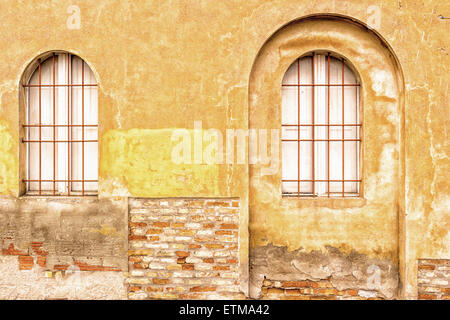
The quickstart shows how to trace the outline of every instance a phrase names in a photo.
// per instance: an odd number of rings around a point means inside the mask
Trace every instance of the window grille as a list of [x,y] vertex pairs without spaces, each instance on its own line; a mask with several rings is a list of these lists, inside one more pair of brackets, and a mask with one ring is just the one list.
[[97,84],[95,76],[87,64],[80,57],[67,53],[55,53],[45,60],[38,59],[35,70],[24,87],[26,91],[26,118],[23,126],[25,130],[25,137],[22,142],[26,144],[27,155],[26,185],[26,193],[33,195],[61,195],[72,196],[96,194],[98,186],[98,127]]
[[282,89],[282,192],[284,196],[309,197],[354,197],[360,195],[361,124],[359,110],[359,93],[360,85],[357,78],[344,59],[327,54],[314,53],[297,59],[289,68],[283,78]]

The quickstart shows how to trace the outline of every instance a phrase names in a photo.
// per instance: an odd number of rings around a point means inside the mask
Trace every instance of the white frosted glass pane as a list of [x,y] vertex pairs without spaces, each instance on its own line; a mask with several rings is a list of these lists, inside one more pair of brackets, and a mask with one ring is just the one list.
[[282,180],[298,180],[298,150],[296,142],[283,142],[282,147],[283,156],[282,159]]
[[[53,83],[53,74],[52,70],[53,64],[51,59],[41,62],[40,71],[40,80],[39,77],[39,66],[30,79],[29,84],[37,85],[40,84],[45,86],[40,88],[36,87],[32,87],[27,90],[28,94],[28,104],[27,123],[33,125],[48,125],[53,124],[53,87],[44,87]],[[53,143],[44,142],[40,143],[30,142],[28,148],[28,165],[29,179],[34,180],[53,180]],[[53,140],[53,129],[46,127],[33,127],[28,129],[27,139],[34,141],[38,140],[45,141]],[[49,182],[41,181],[41,190],[51,190],[53,187],[53,182]],[[29,184],[29,189],[33,191],[39,190],[39,182],[33,182]]]
[[298,84],[298,60],[292,64],[291,65],[286,72],[283,78],[283,80],[282,82],[284,85],[289,84]]
[[356,114],[357,116],[357,97],[356,93],[357,87],[345,87],[344,92],[344,106],[345,104],[344,113],[344,117],[345,123],[350,124],[356,123],[357,121]]
[[298,187],[298,183],[296,182],[282,182],[282,192],[285,194],[292,194],[297,195]]
[[312,78],[312,58],[310,57],[305,57],[301,59],[300,60],[300,84],[312,84],[313,79]]
[[298,124],[298,87],[282,87],[282,124]]
[[[71,92],[71,108],[72,124],[77,125],[83,125],[96,124],[98,115],[97,108],[97,88],[88,86],[73,86]],[[98,180],[98,165],[97,142],[86,142],[84,143],[72,143],[72,179],[77,180]],[[91,70],[79,57],[73,57],[72,62],[72,83],[77,85],[82,84],[86,85],[95,83],[95,79]],[[71,131],[73,140],[97,140],[97,128],[93,127],[73,127]],[[80,191],[84,188],[85,191],[96,191],[96,184],[92,183],[87,183],[77,182],[72,182],[72,191]]]
[[330,142],[330,180],[342,180],[342,142],[338,142],[332,141],[334,142]]
[[300,174],[301,180],[311,180],[312,178],[312,142],[307,141],[305,142],[301,142],[300,145]]
[[292,126],[284,126],[286,127],[282,127],[282,139],[298,139],[298,127]]

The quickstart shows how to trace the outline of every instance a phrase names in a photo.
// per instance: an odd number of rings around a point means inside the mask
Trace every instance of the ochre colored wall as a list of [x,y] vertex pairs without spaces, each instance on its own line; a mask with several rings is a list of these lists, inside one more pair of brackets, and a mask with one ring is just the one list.
[[[448,86],[449,58],[449,20],[439,19],[439,15],[450,16],[450,4],[445,1],[371,1],[367,0],[303,1],[280,0],[276,1],[212,1],[62,1],[43,2],[6,0],[0,2],[0,44],[1,48],[0,83],[0,195],[19,197],[19,82],[28,64],[40,54],[53,50],[67,50],[86,60],[96,74],[99,85],[100,197],[121,196],[158,197],[237,197],[241,199],[240,232],[240,257],[245,270],[247,257],[249,180],[247,165],[220,165],[206,168],[202,165],[172,165],[165,161],[171,144],[170,133],[174,128],[193,128],[193,120],[202,120],[204,129],[248,128],[249,80],[253,64],[264,43],[279,29],[290,22],[312,14],[335,14],[353,18],[363,23],[373,24],[373,12],[379,10],[380,23],[374,29],[389,45],[403,74],[404,96],[404,123],[403,150],[404,158],[404,184],[401,188],[397,213],[398,235],[396,254],[406,297],[415,297],[417,293],[417,259],[450,258],[449,178],[450,163]],[[347,230],[338,236],[350,243],[348,249],[359,247],[366,231],[362,228]],[[291,249],[324,250],[325,243],[292,235],[298,240],[295,245],[286,245]],[[67,27],[67,8],[74,4],[80,8],[81,28],[73,30]],[[390,256],[392,245],[381,245],[375,256]],[[273,238],[286,239],[279,243],[287,244],[289,236],[281,229],[274,232]],[[378,221],[379,209],[371,209],[366,215]],[[310,235],[320,226],[311,223]],[[377,242],[393,242],[390,236]],[[381,227],[392,231],[393,225]],[[376,242],[366,253],[375,250]],[[160,185],[151,184],[156,179]]]
[[[403,207],[401,170],[403,157],[401,153],[403,84],[401,72],[389,52],[377,36],[349,20],[338,18],[314,17],[289,24],[273,35],[260,51],[253,68],[250,80],[250,99],[249,110],[251,127],[281,129],[281,92],[279,85],[289,65],[298,57],[316,50],[338,53],[351,63],[361,82],[361,103],[362,139],[361,154],[362,162],[361,177],[363,181],[360,198],[345,199],[281,197],[281,167],[275,175],[262,175],[259,164],[250,168],[250,215],[251,247],[270,245],[287,247],[288,251],[299,250],[303,252],[339,250],[349,257],[352,252],[369,258],[388,259],[392,262],[381,269],[382,283],[391,288],[392,281],[397,282],[396,275],[391,281],[386,279],[393,269],[398,270],[399,220],[398,216]],[[339,276],[332,273],[332,282],[336,282],[344,270],[336,270]],[[253,264],[253,273],[257,274],[258,266]],[[389,298],[394,293],[382,290]],[[362,278],[368,277],[367,267]],[[348,269],[346,276],[355,272]]]

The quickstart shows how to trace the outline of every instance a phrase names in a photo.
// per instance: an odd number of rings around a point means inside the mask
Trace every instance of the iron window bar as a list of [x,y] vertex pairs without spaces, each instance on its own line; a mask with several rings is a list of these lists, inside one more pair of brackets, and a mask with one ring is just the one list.
[[[359,177],[359,156],[361,145],[361,138],[345,139],[344,132],[344,128],[349,127],[355,127],[358,129],[357,136],[361,136],[362,123],[345,123],[345,119],[344,115],[345,109],[345,96],[344,89],[347,87],[354,87],[356,91],[355,94],[356,99],[355,108],[356,119],[359,119],[359,105],[358,100],[360,83],[345,83],[345,59],[341,58],[342,72],[342,76],[341,83],[330,83],[330,62],[331,56],[329,52],[327,55],[327,83],[315,83],[315,52],[310,56],[312,60],[312,76],[311,74],[312,83],[305,84],[301,83],[301,78],[300,61],[307,56],[297,58],[297,83],[292,83],[282,84],[282,87],[296,87],[298,92],[297,99],[297,104],[298,124],[281,123],[281,127],[297,127],[297,139],[281,139],[282,142],[297,142],[297,160],[298,164],[297,179],[281,179],[282,182],[297,182],[297,192],[283,192],[284,196],[309,197],[318,197],[315,191],[315,184],[319,182],[327,182],[327,198],[332,195],[349,196],[359,196],[361,179],[345,179],[345,142],[356,142],[357,146],[355,167],[356,169],[356,177]],[[330,142],[342,142],[342,179],[330,179]],[[303,142],[312,142],[312,179],[300,179],[300,144]],[[327,142],[327,179],[315,179],[315,144],[318,142]],[[325,87],[327,90],[327,123],[315,124],[315,87]],[[338,124],[334,123],[330,123],[330,87],[342,88],[342,123]],[[301,99],[300,87],[312,87],[312,123],[306,124],[301,124],[301,107],[300,103]],[[327,127],[327,139],[315,139],[315,127]],[[330,127],[342,127],[342,139],[330,139]],[[312,139],[307,139],[300,138],[300,127],[312,127]],[[357,183],[357,188],[358,192],[345,192],[345,183]],[[302,192],[300,185],[303,182],[312,182],[312,192]],[[330,183],[342,183],[342,188],[341,192],[334,192],[330,191]]]
[[[81,84],[77,83],[71,83],[72,69],[72,61],[73,55],[67,52],[67,83],[63,84],[56,84],[56,56],[55,53],[48,59],[52,59],[52,83],[42,83],[42,63],[46,61],[39,59],[37,68],[34,72],[38,71],[38,84],[31,84],[27,83],[22,85],[25,89],[38,88],[38,124],[32,124],[26,123],[21,126],[26,130],[27,139],[22,139],[23,143],[27,144],[28,155],[30,144],[35,143],[39,143],[38,175],[38,179],[30,179],[30,166],[28,162],[28,178],[21,180],[27,184],[27,194],[34,195],[51,195],[80,196],[96,194],[96,191],[85,191],[85,183],[98,183],[98,180],[91,180],[85,179],[85,143],[98,143],[98,139],[85,139],[85,128],[98,128],[98,124],[85,124],[84,88],[89,88],[98,87],[98,84],[89,83],[85,83],[85,61],[81,59]],[[67,87],[67,124],[56,124],[56,88],[63,88]],[[42,143],[53,143],[53,179],[42,179]],[[56,179],[56,143],[67,143],[67,179]],[[52,124],[42,124],[42,88],[52,88]],[[72,165],[71,150],[73,143],[81,143],[82,147],[81,154],[82,163],[81,174],[81,179],[72,179],[72,174],[71,169]],[[71,113],[72,109],[71,102],[72,94],[71,89],[75,87],[81,88],[81,124],[71,124]],[[42,140],[42,128],[53,128],[53,140]],[[57,140],[56,133],[56,128],[67,128],[67,139]],[[81,128],[81,139],[72,139],[71,128]],[[67,192],[57,192],[56,182],[67,183]],[[38,140],[30,139],[30,129],[38,128]],[[42,183],[53,183],[53,190],[42,190]],[[72,190],[72,183],[81,183],[81,192],[76,190]],[[30,190],[30,183],[38,183],[38,190]],[[58,108],[64,108],[60,105]]]

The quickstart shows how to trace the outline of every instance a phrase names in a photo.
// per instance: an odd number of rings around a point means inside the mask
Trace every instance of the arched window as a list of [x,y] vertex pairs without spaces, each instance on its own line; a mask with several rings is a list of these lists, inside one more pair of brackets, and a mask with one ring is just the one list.
[[26,179],[24,179],[27,194],[38,195],[83,195],[96,194],[98,182],[98,127],[97,84],[95,76],[87,64],[80,57],[64,52],[56,52],[47,55],[33,63],[31,75],[24,85],[26,96],[26,109],[23,121],[24,133],[23,141],[26,145]]
[[356,76],[344,59],[333,54],[316,52],[297,59],[286,71],[282,84],[282,193],[286,196],[309,197],[349,197],[360,196],[360,168],[361,124],[359,105],[359,91],[360,85]]

